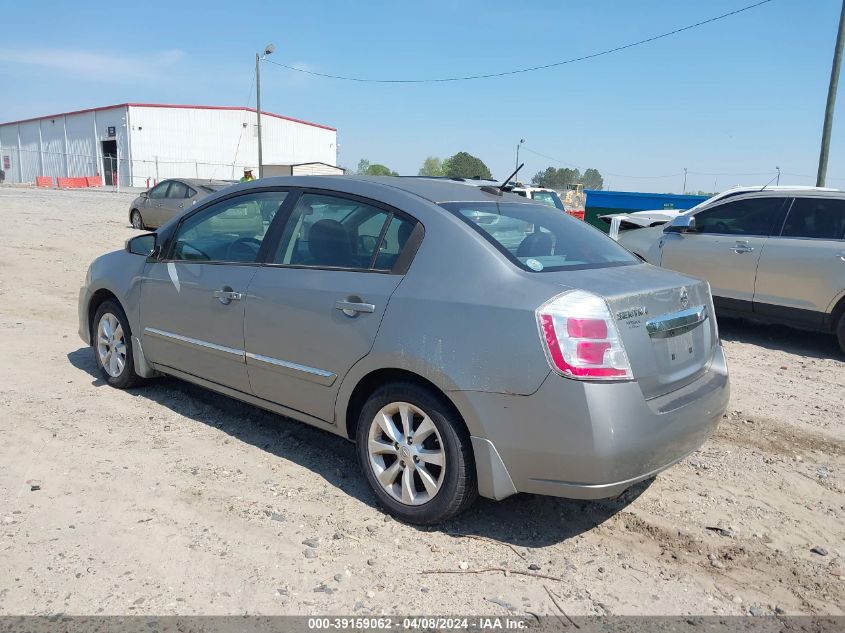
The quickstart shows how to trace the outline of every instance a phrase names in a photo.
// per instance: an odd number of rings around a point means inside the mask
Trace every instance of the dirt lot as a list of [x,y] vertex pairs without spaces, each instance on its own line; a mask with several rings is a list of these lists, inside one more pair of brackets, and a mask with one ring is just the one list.
[[[568,614],[646,614],[845,613],[845,363],[831,338],[731,322],[721,324],[732,373],[731,410],[713,439],[687,460],[615,501],[588,503],[520,495],[498,503],[482,500],[467,514],[438,529],[420,529],[385,519],[358,473],[351,443],[169,378],[128,393],[108,388],[96,373],[93,356],[77,337],[77,292],[92,257],[120,246],[133,232],[127,221],[128,193],[39,191],[0,187],[0,588],[0,614],[230,614],[391,613],[494,614],[557,613],[547,587]],[[551,577],[480,571],[492,567]]]

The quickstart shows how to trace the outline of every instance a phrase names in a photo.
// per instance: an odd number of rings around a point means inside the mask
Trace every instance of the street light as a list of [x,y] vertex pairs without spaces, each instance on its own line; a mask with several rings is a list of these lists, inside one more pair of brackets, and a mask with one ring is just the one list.
[[262,141],[261,118],[260,91],[260,61],[275,51],[275,45],[269,42],[265,47],[262,55],[256,54],[256,64],[255,68],[256,78],[256,104],[257,126],[258,148],[258,176],[260,179],[263,175],[263,152]]
[[779,185],[779,182],[781,171],[779,166],[776,166],[777,174],[776,186],[777,185]]
[[520,139],[519,143],[517,144],[516,151],[516,159],[515,166],[518,170],[519,164],[519,152],[521,144],[524,144],[525,140],[526,139]]

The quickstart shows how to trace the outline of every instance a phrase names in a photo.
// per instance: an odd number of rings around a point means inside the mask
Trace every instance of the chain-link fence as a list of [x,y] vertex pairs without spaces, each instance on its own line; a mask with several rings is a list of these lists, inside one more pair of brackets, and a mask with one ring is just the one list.
[[250,165],[243,162],[227,163],[216,163],[198,160],[177,160],[155,157],[151,159],[138,160],[110,154],[90,155],[29,150],[2,146],[0,150],[0,170],[5,182],[20,183],[35,183],[36,177],[50,177],[54,185],[59,177],[75,178],[101,176],[105,187],[148,187],[166,178],[192,178],[222,180],[236,180],[242,176],[244,168]]

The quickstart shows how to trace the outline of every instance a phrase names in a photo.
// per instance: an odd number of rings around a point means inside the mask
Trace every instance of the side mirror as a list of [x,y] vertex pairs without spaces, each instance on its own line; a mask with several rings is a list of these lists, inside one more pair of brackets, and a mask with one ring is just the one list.
[[149,191],[143,191],[145,192],[141,192],[140,197],[145,198],[149,198]]
[[696,229],[694,216],[690,215],[679,215],[668,224],[664,227],[664,233],[677,233],[681,234],[695,231]]
[[127,240],[126,245],[126,249],[129,253],[146,257],[153,255],[158,249],[156,233],[147,233]]

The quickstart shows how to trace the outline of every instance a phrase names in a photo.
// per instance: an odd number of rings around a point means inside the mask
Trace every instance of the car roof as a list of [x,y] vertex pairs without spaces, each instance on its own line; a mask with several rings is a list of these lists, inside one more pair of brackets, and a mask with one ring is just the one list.
[[345,191],[344,185],[353,182],[367,183],[374,186],[400,190],[420,197],[437,204],[445,202],[500,202],[504,201],[526,203],[526,199],[506,192],[502,196],[484,190],[495,187],[493,180],[483,187],[450,179],[384,176],[328,175],[324,176],[302,176],[265,178],[250,182],[251,185],[266,186],[289,186],[306,187],[310,186]]

